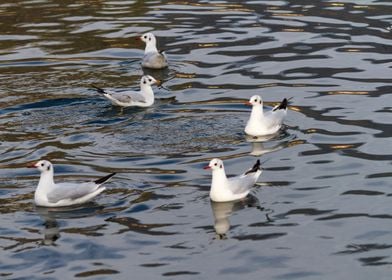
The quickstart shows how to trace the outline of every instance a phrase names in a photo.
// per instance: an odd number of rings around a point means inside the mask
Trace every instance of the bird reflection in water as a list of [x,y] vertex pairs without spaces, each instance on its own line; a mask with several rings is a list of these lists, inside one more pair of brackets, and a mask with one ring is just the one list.
[[287,142],[281,143],[275,144],[277,145],[271,145],[269,144],[267,145],[262,142],[266,142],[270,140],[275,140],[272,138],[276,138],[277,134],[273,134],[271,135],[262,136],[254,137],[246,135],[246,141],[251,143],[252,147],[250,154],[254,156],[259,156],[272,152],[277,151],[287,146]]
[[43,245],[55,245],[56,241],[61,237],[59,224],[58,220],[79,219],[81,218],[95,215],[103,209],[103,207],[94,202],[84,204],[71,207],[42,207],[36,206],[35,209],[40,216],[43,221],[44,228],[43,230],[44,236],[42,242]]
[[236,211],[238,211],[247,207],[255,207],[263,211],[263,209],[260,205],[258,198],[252,195],[248,195],[247,197],[241,200],[226,202],[217,202],[211,201],[211,207],[213,212],[214,220],[214,227],[216,234],[216,239],[221,239],[219,240],[228,239],[226,234],[230,228],[230,222],[229,217]]

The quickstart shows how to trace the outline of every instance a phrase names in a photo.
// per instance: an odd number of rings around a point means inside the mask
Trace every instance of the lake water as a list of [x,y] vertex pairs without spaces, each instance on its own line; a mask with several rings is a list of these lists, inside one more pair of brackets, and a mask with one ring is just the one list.
[[[391,106],[392,78],[392,2],[367,0],[321,1],[117,1],[3,0],[0,4],[0,230],[0,277],[4,279],[310,279],[392,279],[392,197],[391,184],[392,143]],[[38,171],[25,168],[26,164],[43,158],[50,159],[55,165],[57,181],[95,179],[109,172],[119,173],[106,185],[108,189],[92,203],[69,209],[43,209],[34,207],[33,194],[39,178]],[[155,88],[157,102],[149,109],[118,109],[90,88],[90,83],[107,88],[137,89],[142,72],[140,65],[144,45],[134,39],[146,31],[154,31],[158,38],[160,48],[165,49],[171,62],[168,70],[145,72],[165,81],[163,88]],[[229,175],[239,174],[260,158],[265,169],[248,200],[243,202],[216,204],[209,201],[210,172],[201,169],[213,157],[223,158]],[[267,107],[275,105],[285,97],[292,97],[284,131],[265,142],[248,142],[243,131],[250,111],[243,103],[255,94],[261,94]]]

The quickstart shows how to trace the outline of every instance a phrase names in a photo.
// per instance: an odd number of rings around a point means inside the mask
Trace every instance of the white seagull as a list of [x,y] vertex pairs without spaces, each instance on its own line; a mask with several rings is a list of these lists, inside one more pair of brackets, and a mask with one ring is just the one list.
[[146,75],[141,78],[140,83],[140,91],[128,91],[116,92],[100,88],[94,85],[90,85],[97,90],[97,92],[102,94],[109,100],[110,100],[113,105],[124,107],[148,107],[153,105],[154,101],[154,93],[151,85],[156,84],[160,84],[160,81],[155,79],[151,75]]
[[235,177],[227,178],[224,168],[222,160],[216,158],[211,160],[208,166],[204,167],[204,169],[212,169],[212,180],[210,192],[210,197],[212,201],[219,202],[225,202],[238,200],[246,197],[250,191],[250,188],[255,184],[262,172],[260,166],[260,162],[261,161],[257,160],[254,166],[243,174]]
[[250,99],[246,104],[252,106],[252,111],[249,119],[246,125],[245,129],[245,133],[251,136],[257,137],[266,135],[270,135],[278,132],[282,125],[284,119],[287,113],[287,107],[288,101],[285,97],[280,104],[276,106],[270,111],[263,113],[263,101],[261,97],[257,95],[253,95]]
[[35,191],[34,200],[36,205],[47,207],[56,207],[67,206],[85,203],[93,198],[105,190],[105,187],[100,186],[113,176],[116,174],[114,172],[97,180],[83,183],[54,183],[54,169],[52,163],[46,160],[41,160],[36,163],[28,166],[31,168],[37,168],[41,173],[40,179],[37,187]]
[[167,67],[168,63],[166,55],[163,51],[159,51],[156,46],[157,42],[156,37],[151,33],[144,33],[140,38],[146,45],[144,54],[142,62],[142,66],[147,68],[156,69],[162,69]]

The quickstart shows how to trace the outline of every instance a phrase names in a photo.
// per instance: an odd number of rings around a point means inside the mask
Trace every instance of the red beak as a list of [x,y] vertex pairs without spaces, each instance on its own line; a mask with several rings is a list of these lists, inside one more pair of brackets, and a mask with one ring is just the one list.
[[202,168],[206,170],[211,169],[211,167],[207,165],[208,166],[206,166]]
[[28,164],[27,167],[28,168],[36,168],[36,164],[34,163],[30,163],[32,164]]
[[252,104],[248,101],[244,103],[245,105],[252,106]]

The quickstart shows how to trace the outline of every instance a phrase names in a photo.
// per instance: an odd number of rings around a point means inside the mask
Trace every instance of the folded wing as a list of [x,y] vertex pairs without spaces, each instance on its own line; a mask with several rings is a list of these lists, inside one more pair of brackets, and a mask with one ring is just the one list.
[[146,101],[145,97],[142,95],[136,92],[133,92],[128,91],[124,92],[121,92],[113,94],[112,93],[112,97],[120,102],[125,103],[136,102],[145,103]]
[[255,184],[261,173],[261,167],[260,160],[257,160],[253,167],[248,170],[243,174],[229,179],[231,189],[234,194],[238,194],[242,193],[249,192],[250,188]]
[[79,198],[83,197],[97,190],[100,186],[96,184],[93,182],[88,182],[79,184],[64,183],[60,183],[55,186],[52,191],[47,194],[48,201],[51,203],[56,203],[59,201],[67,199],[68,200],[75,200]]
[[269,129],[274,128],[272,127],[280,126],[283,122],[284,119],[286,115],[287,114],[285,110],[276,110],[274,111],[270,111],[264,114],[265,122],[264,122],[266,127]]

